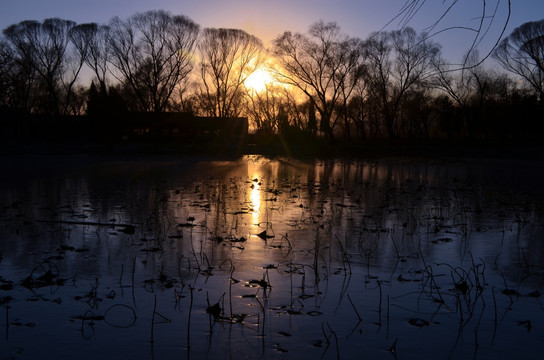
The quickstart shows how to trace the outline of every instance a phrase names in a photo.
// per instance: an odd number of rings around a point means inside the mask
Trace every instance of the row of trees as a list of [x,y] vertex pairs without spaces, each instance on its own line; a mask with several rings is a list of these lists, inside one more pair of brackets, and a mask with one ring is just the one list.
[[[30,113],[53,115],[84,114],[117,114],[126,110],[154,112],[175,111],[192,111],[200,115],[222,117],[248,116],[256,132],[271,133],[301,131],[333,138],[339,136],[350,139],[387,138],[426,138],[446,135],[459,137],[526,136],[542,128],[537,121],[544,97],[544,20],[522,25],[500,43],[494,53],[495,60],[515,77],[484,68],[473,51],[461,70],[451,66],[441,57],[440,46],[424,33],[419,34],[411,28],[373,33],[365,40],[348,36],[334,23],[316,22],[306,34],[286,32],[276,38],[267,50],[258,38],[236,29],[202,29],[188,17],[172,15],[163,11],[148,11],[126,19],[114,18],[106,25],[80,24],[60,19],[47,19],[42,22],[24,21],[6,28],[0,41],[0,106]],[[260,91],[246,86],[246,80],[253,72],[266,70],[274,78]],[[92,78],[91,85],[80,82],[82,78]],[[513,119],[507,116],[515,116],[518,128],[514,129]]]

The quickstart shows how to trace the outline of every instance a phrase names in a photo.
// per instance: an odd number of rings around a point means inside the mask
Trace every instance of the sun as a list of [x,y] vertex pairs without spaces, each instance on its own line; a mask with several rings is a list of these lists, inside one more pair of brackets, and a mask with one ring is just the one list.
[[247,88],[252,90],[258,93],[264,91],[267,85],[273,83],[273,79],[270,73],[266,70],[262,68],[259,68],[250,75],[248,77],[245,81],[244,84]]

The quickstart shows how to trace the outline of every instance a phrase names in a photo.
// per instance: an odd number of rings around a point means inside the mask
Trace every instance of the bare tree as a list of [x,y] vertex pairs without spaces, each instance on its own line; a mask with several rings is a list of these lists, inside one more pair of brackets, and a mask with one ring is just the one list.
[[[467,67],[463,69],[452,69],[452,66],[447,64],[442,60],[436,65],[435,87],[445,92],[448,98],[452,100],[458,113],[459,125],[467,132],[470,137],[474,138],[478,136],[478,132],[482,127],[481,121],[485,116],[485,110],[491,103],[500,104],[508,104],[511,100],[512,94],[519,92],[513,81],[505,74],[501,74],[485,69],[478,56],[478,52],[476,51],[467,56]],[[487,128],[486,131],[492,131],[492,128]]]
[[[474,92],[474,84],[475,78],[471,75],[470,68],[464,69],[458,69],[454,71],[451,69],[451,65],[447,64],[444,60],[440,59],[435,65],[436,75],[434,79],[436,88],[446,93],[448,98],[452,100],[456,107],[460,111],[461,117],[461,123],[467,130],[470,126],[470,108],[471,102]],[[448,133],[448,136],[453,135]]]
[[108,64],[110,53],[108,38],[109,36],[109,26],[99,25],[95,23],[78,24],[73,28],[70,34],[70,38],[76,49],[89,68],[93,71],[98,83],[100,91],[104,94],[107,92],[107,85],[106,78],[108,70]]
[[85,86],[81,85],[77,85],[73,89],[70,102],[67,104],[68,108],[67,113],[74,115],[81,115],[85,113],[85,106],[88,100],[88,90]]
[[338,82],[340,91],[339,104],[339,113],[343,121],[344,135],[347,139],[351,139],[351,128],[355,123],[352,124],[348,106],[353,94],[360,95],[361,91],[365,88],[364,81],[364,76],[366,73],[366,68],[364,65],[364,45],[361,40],[353,38],[341,44],[339,56],[339,60],[340,68]]
[[3,96],[2,103],[12,108],[30,112],[34,112],[34,106],[38,96],[39,89],[38,85],[39,81],[39,76],[29,59],[18,57],[14,48],[9,41],[2,39],[1,48],[2,67],[1,72],[3,91]]
[[372,34],[366,42],[367,79],[372,98],[378,112],[382,114],[385,128],[389,138],[396,138],[400,135],[399,130],[398,118],[402,103],[407,92],[424,85],[429,81],[433,71],[432,65],[440,52],[439,46],[433,42],[428,40],[425,34],[417,35],[412,28],[407,27],[402,30]]
[[139,13],[124,21],[116,17],[110,22],[109,43],[111,54],[111,62],[117,71],[117,77],[127,88],[131,90],[140,110],[160,112],[165,110],[175,89],[189,73],[192,68],[192,56],[199,30],[199,26],[187,17],[180,15],[174,16],[164,11],[149,11],[144,13]]
[[279,66],[275,71],[275,75],[278,81],[298,88],[310,99],[320,115],[320,128],[327,137],[332,138],[338,116],[334,119],[335,111],[340,102],[347,103],[351,90],[359,79],[359,72],[362,62],[362,48],[361,43],[358,39],[350,38],[342,34],[339,26],[335,23],[326,23],[319,21],[311,26],[307,34],[286,32],[274,40],[274,53]]
[[79,75],[87,59],[88,51],[79,51],[75,46],[74,40],[77,38],[73,36],[76,25],[75,24],[68,30],[68,39],[69,41],[65,56],[66,62],[63,73],[61,76],[63,96],[62,107],[61,114],[80,114],[81,105],[80,107],[82,90],[81,86],[77,86],[77,82],[79,79]]
[[[247,94],[246,111],[251,120],[254,125],[255,131],[264,134],[275,134],[282,126],[284,127],[288,125],[282,117],[285,113],[285,93],[286,89],[280,85],[266,84],[263,90],[259,92],[251,91],[251,89],[247,89]],[[280,119],[283,122],[280,124]]]
[[360,81],[354,89],[354,93],[347,105],[346,114],[350,119],[350,123],[354,125],[356,132],[356,139],[364,139],[370,136],[372,131],[371,125],[369,121],[368,96],[369,97],[368,85],[369,85],[367,81]]
[[238,116],[242,109],[242,101],[244,96],[243,85],[246,79],[256,70],[260,67],[264,59],[264,52],[261,40],[238,29],[224,29],[206,28],[203,32],[199,45],[200,58],[201,62],[200,73],[202,84],[199,92],[204,111],[210,116],[225,117],[231,117]]
[[299,134],[303,132],[312,136],[316,135],[317,127],[317,123],[315,115],[315,108],[310,100],[300,101],[300,92],[290,87],[277,86],[281,100],[278,105],[277,123],[280,133],[291,132]]
[[493,54],[495,59],[507,70],[525,79],[528,83],[536,92],[539,96],[540,100],[544,100],[544,19],[536,22],[528,22],[516,28],[507,38],[503,39]]
[[9,42],[18,63],[24,66],[28,65],[38,74],[44,88],[45,96],[42,101],[41,107],[44,112],[51,114],[58,114],[62,112],[61,102],[62,84],[73,84],[79,71],[71,72],[72,78],[67,80],[63,78],[69,62],[68,49],[70,39],[69,34],[75,23],[71,21],[55,18],[45,20],[41,23],[36,21],[24,21],[10,26],[4,30],[4,35]]
[[12,79],[14,71],[15,66],[13,58],[13,54],[9,45],[4,39],[0,38],[0,105],[8,105],[10,96]]

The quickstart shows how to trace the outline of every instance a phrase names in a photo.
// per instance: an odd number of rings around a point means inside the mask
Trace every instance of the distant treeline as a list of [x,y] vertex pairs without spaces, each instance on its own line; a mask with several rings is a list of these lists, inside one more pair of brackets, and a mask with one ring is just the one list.
[[[107,136],[95,133],[109,128],[95,125],[106,118],[115,129],[115,121],[130,122],[134,113],[194,113],[193,120],[247,118],[255,138],[264,139],[280,135],[289,140],[318,138],[356,142],[388,140],[393,141],[460,140],[506,142],[539,142],[544,135],[544,20],[524,24],[517,28],[496,47],[493,56],[506,72],[487,69],[475,50],[467,54],[465,65],[457,69],[441,57],[440,46],[424,33],[419,33],[408,27],[395,31],[372,33],[364,40],[344,35],[336,23],[315,22],[305,34],[286,32],[279,35],[267,50],[258,38],[238,29],[201,28],[189,18],[162,11],[149,11],[124,19],[116,17],[106,24],[77,24],[71,21],[55,18],[39,21],[24,21],[7,27],[0,38],[0,102],[3,139],[38,136],[51,133],[49,137],[88,134],[91,138]],[[258,73],[263,74],[260,86],[254,86]],[[245,79],[255,73],[251,86]]]

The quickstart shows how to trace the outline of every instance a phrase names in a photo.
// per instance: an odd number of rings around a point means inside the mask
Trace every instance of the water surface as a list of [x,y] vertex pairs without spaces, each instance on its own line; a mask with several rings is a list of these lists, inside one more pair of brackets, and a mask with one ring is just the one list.
[[0,312],[2,358],[124,358],[165,359],[312,358],[538,358],[544,346],[543,279],[543,169],[539,163],[509,160],[300,160],[251,156],[229,160],[164,157],[106,159],[81,156],[57,158],[36,156],[3,160],[6,171],[0,176]]

